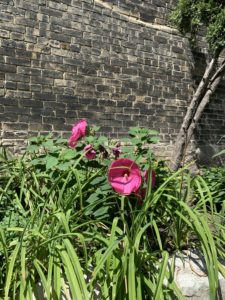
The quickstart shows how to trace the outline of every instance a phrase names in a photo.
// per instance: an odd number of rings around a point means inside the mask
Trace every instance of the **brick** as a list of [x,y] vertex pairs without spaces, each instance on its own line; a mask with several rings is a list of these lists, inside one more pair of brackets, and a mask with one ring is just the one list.
[[64,42],[70,43],[71,39],[71,37],[67,35],[62,34],[53,32],[51,32],[50,37],[51,39],[59,41]]
[[65,120],[64,118],[50,117],[43,117],[43,123],[51,124],[56,125],[61,125],[65,124]]
[[15,24],[23,25],[26,26],[31,27],[35,27],[39,24],[34,20],[22,17],[15,17]]
[[[48,131],[46,132],[52,131],[52,125],[50,124],[43,124],[39,122],[35,123],[35,121],[32,122],[34,123],[29,124],[29,129],[30,131],[34,131],[36,133],[37,131],[41,132],[39,131]],[[31,135],[34,136],[34,134]]]
[[17,83],[15,82],[9,81],[5,81],[5,87],[6,89],[15,90],[17,89]]
[[3,38],[9,38],[9,31],[5,30],[1,30],[0,28],[0,37]]
[[17,74],[6,73],[6,80],[9,81],[16,81],[14,82],[20,81],[25,82],[29,82],[30,78],[30,77],[25,75]]
[[20,90],[25,91],[29,91],[30,89],[30,84],[21,82],[18,82],[17,85],[17,89]]
[[27,130],[28,128],[28,124],[24,123],[7,123],[7,122],[3,124],[3,130],[6,131],[23,130]]
[[57,86],[74,87],[76,86],[76,83],[74,81],[70,80],[59,79],[55,79],[54,82],[55,85]]
[[0,12],[0,20],[2,21],[13,22],[13,15],[9,14],[11,13],[4,12]]
[[42,7],[40,7],[40,13],[42,13],[49,16],[53,16],[55,17],[62,18],[63,13],[52,8]]
[[31,62],[29,59],[19,58],[10,57],[6,57],[6,63],[9,64],[20,66],[28,66],[32,63]]
[[63,73],[59,71],[53,70],[43,70],[42,73],[44,77],[48,77],[56,79],[56,78],[60,79],[63,78]]
[[31,99],[20,99],[19,102],[19,106],[23,107],[36,108],[34,107],[43,108],[43,103],[42,101],[38,101]]
[[33,84],[49,85],[47,84],[53,85],[54,79],[50,78],[43,77],[37,76],[31,76],[30,79],[32,84],[35,83]]
[[16,73],[16,66],[7,64],[0,64],[0,70],[1,72],[10,73]]
[[33,93],[33,99],[41,100],[46,101],[55,101],[56,99],[56,95],[55,95],[51,93]]
[[31,68],[29,67],[25,67],[19,66],[18,68],[17,66],[17,71],[19,75],[22,74],[34,76],[41,76],[42,72],[40,69]]
[[0,96],[4,96],[5,94],[5,89],[0,89]]

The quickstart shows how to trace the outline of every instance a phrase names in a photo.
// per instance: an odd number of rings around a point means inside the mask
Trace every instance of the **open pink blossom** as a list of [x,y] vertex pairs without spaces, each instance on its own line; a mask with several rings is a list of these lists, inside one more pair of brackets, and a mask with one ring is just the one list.
[[[156,174],[154,170],[151,170],[152,178],[152,188],[155,187],[156,181]],[[149,174],[149,170],[147,170],[144,172],[144,176],[147,183],[148,182]]]
[[80,139],[86,135],[87,124],[86,120],[80,120],[80,121],[73,125],[72,132],[71,136],[69,137],[68,142],[69,146],[73,148],[76,146],[76,142]]
[[88,144],[90,145],[86,145],[84,148],[85,153],[86,151],[85,156],[88,160],[91,160],[95,158],[96,156],[96,150],[91,146],[93,145]]
[[131,193],[135,193],[140,188],[142,179],[141,178],[141,173],[139,168],[137,164],[133,161],[129,159],[125,158],[121,158],[112,162],[112,163],[109,168],[108,175],[108,180],[111,185],[116,192],[123,195],[130,195]]

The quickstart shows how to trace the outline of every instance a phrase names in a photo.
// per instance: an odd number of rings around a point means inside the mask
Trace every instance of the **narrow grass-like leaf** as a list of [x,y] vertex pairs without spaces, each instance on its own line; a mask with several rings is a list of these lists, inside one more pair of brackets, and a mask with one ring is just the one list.
[[73,173],[75,176],[77,182],[78,190],[80,201],[80,207],[82,211],[83,209],[83,196],[81,184],[79,175],[76,169],[71,170],[73,171]]
[[82,295],[82,299],[89,300],[89,297],[86,283],[85,283],[83,270],[82,269],[77,255],[71,243],[67,238],[66,240],[65,238],[64,243],[65,246],[73,266],[78,280]]
[[68,221],[64,213],[60,212],[56,213],[55,215],[62,225],[64,229],[66,232],[66,233],[70,233],[69,224],[68,226]]
[[67,186],[72,173],[72,171],[69,171],[65,179],[61,189],[60,189],[58,198],[57,199],[58,203],[61,203],[62,202],[62,198]]
[[138,231],[137,232],[137,236],[136,234],[135,239],[134,246],[137,252],[138,252],[139,247],[141,240],[142,235],[146,232],[147,228],[152,225],[152,222],[150,222],[148,223]]
[[0,204],[2,200],[2,198],[3,196],[8,194],[7,193],[7,192],[10,187],[11,183],[15,180],[14,176],[11,176],[6,185],[4,190],[1,192],[0,197]]
[[12,277],[14,269],[14,267],[17,257],[20,247],[20,243],[17,243],[17,244],[10,257],[10,260],[7,273],[6,275],[6,279],[4,293],[5,293],[4,298],[4,300],[9,300],[9,293],[10,287],[12,283]]
[[[113,243],[114,239],[115,241],[115,236],[118,223],[118,219],[119,220],[116,216],[116,218],[114,218],[112,225],[112,226],[110,234],[110,238],[109,242],[110,244]],[[111,260],[112,256],[110,255],[109,254],[106,265],[106,270],[108,274],[110,272],[110,268]]]
[[136,275],[135,260],[135,255],[134,248],[132,248],[129,256],[128,271],[128,296],[129,300],[137,300],[136,289],[137,288],[136,286],[135,273]]
[[[53,266],[53,260],[54,262],[53,252],[52,254],[50,249],[50,255],[48,260],[47,275],[47,284],[48,288],[51,292],[52,288],[50,287],[52,286],[52,282]],[[48,299],[50,300],[50,298]]]
[[61,287],[61,280],[60,276],[61,270],[60,265],[60,261],[58,256],[57,253],[54,253],[53,273],[53,300],[58,300],[60,299]]
[[50,286],[49,288],[48,283],[43,271],[42,272],[42,268],[40,266],[40,262],[36,259],[34,259],[33,263],[38,274],[40,279],[41,286],[43,287],[44,291],[46,294],[48,300],[50,299]]
[[20,291],[22,294],[22,290],[24,295],[24,292],[26,285],[26,248],[27,247],[23,246],[21,248],[21,278]]
[[161,239],[158,227],[155,221],[156,220],[152,220],[152,223],[156,236],[160,251],[163,251],[163,248]]
[[61,257],[63,263],[63,267],[65,271],[67,280],[68,280],[68,283],[72,297],[73,300],[80,300],[84,299],[78,282],[76,274],[75,274],[72,262],[69,256],[67,251],[63,248],[62,248],[60,249],[59,250],[59,254]]
[[209,285],[210,289],[210,295],[211,299],[215,299],[218,285],[218,267],[217,258],[215,250],[215,244],[212,237],[210,230],[203,218],[197,215],[184,203],[180,203],[180,204],[188,213],[193,223],[193,227],[201,242],[201,244],[208,272]]
[[169,255],[168,252],[164,251],[162,254],[162,260],[159,272],[157,283],[156,290],[153,299],[156,300],[160,299],[160,298],[162,294],[162,289],[163,281],[166,275],[167,268]]
[[91,283],[96,279],[96,275],[97,277],[99,271],[104,268],[104,265],[106,261],[111,254],[114,250],[115,249],[119,246],[117,245],[122,241],[122,237],[121,239],[116,239],[118,240],[114,241],[110,244],[109,244],[107,249],[103,255],[101,257],[100,261],[99,261],[97,266],[95,268],[92,275]]
[[4,257],[6,265],[8,265],[8,249],[5,236],[3,229],[0,226],[0,241],[2,245],[2,249],[1,250],[3,251],[4,255]]

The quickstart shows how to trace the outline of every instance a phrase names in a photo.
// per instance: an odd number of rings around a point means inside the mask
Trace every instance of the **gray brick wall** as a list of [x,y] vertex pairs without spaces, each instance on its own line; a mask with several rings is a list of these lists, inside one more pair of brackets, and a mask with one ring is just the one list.
[[[87,119],[90,124],[100,125],[102,132],[114,138],[126,135],[129,126],[143,126],[158,129],[163,143],[170,145],[175,138],[194,88],[194,82],[192,74],[194,61],[187,40],[174,30],[168,27],[168,17],[174,1],[170,0],[166,1],[156,0],[146,1],[132,0],[128,1],[122,0],[105,1],[101,0],[62,0],[58,1],[38,0],[0,0],[0,115],[1,143],[12,147],[20,145],[27,136],[53,131],[61,135],[68,136],[74,121],[81,118]],[[197,140],[209,137],[209,130],[214,143],[225,129],[223,97],[223,88],[221,87],[213,102],[207,110],[197,133]]]

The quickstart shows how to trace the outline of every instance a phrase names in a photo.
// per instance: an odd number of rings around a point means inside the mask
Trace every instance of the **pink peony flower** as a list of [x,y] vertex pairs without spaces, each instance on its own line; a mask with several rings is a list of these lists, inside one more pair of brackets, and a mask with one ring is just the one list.
[[125,195],[129,195],[132,193],[134,193],[140,188],[142,179],[141,178],[141,173],[139,168],[137,164],[133,161],[129,159],[125,158],[114,160],[109,168],[108,174],[108,178],[109,182],[115,191],[120,194]]
[[[152,186],[154,189],[156,182],[156,174],[154,170],[152,170]],[[147,170],[144,172],[144,176],[147,183],[148,182],[149,172],[149,170]]]
[[69,137],[68,142],[69,146],[73,148],[76,146],[76,143],[78,140],[86,135],[87,124],[86,120],[80,120],[80,121],[73,125],[72,132],[71,136]]
[[84,148],[85,153],[86,151],[85,157],[89,160],[91,160],[95,158],[96,156],[96,150],[91,146],[93,145],[88,144],[90,145],[86,145]]
[[112,150],[113,153],[115,157],[115,159],[118,159],[121,152],[121,151],[120,147],[114,147]]

